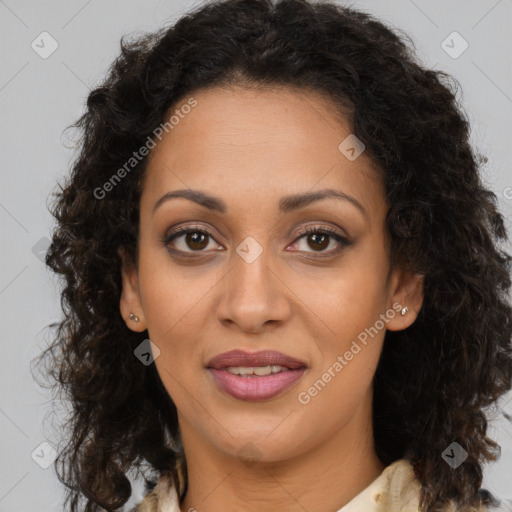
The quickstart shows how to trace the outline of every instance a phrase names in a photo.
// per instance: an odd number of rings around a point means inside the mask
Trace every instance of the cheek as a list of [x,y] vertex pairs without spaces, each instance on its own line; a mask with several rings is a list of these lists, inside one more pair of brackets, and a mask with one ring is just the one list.
[[317,417],[326,419],[326,411],[330,417],[328,422],[333,428],[342,424],[354,415],[362,405],[370,403],[372,390],[372,381],[379,361],[386,330],[384,320],[386,313],[383,286],[378,282],[379,274],[360,273],[354,271],[345,279],[340,279],[329,288],[331,301],[322,301],[320,310],[322,321],[317,324],[323,335],[314,336],[318,350],[310,373],[299,390],[297,398],[308,417]]
[[[295,274],[294,289],[306,305],[311,313],[311,322],[317,321],[323,353],[342,350],[368,328],[372,327],[386,311],[389,300],[389,292],[387,280],[388,269],[385,264],[386,256],[383,250],[379,250],[378,243],[371,247],[368,243],[366,247],[352,248],[341,261],[340,265],[327,271],[323,269],[314,273]],[[379,321],[378,328],[383,331],[383,327]]]
[[385,320],[395,315],[395,311],[387,312],[388,297],[386,256],[383,248],[379,249],[379,243],[372,246],[356,248],[343,260],[343,264],[332,274],[318,274],[323,277],[315,282],[314,288],[307,289],[307,280],[302,279],[303,288],[300,293],[307,298],[308,307],[315,313],[316,330],[309,326],[311,333],[319,333],[313,336],[317,346],[315,360],[310,374],[300,389],[302,400],[299,395],[299,402],[308,408],[310,413],[321,414],[324,406],[331,410],[336,406],[339,416],[355,410],[367,394],[371,392],[371,383],[378,364],[385,334]]
[[197,324],[201,315],[201,310],[210,290],[215,282],[215,274],[197,266],[184,267],[178,268],[173,262],[165,250],[147,249],[141,250],[139,262],[139,279],[142,303],[150,335],[157,341],[167,344],[185,331],[192,335],[194,331],[189,329]]
[[[211,302],[208,294],[215,282],[211,272],[199,277],[186,277],[186,273],[176,271],[176,266],[172,266],[168,257],[153,253],[154,254],[140,252],[139,279],[143,306],[150,340],[158,347],[160,352],[155,362],[159,374],[168,392],[178,407],[186,407],[190,397],[186,390],[193,394],[196,387],[198,376],[202,367],[205,335],[209,328],[205,323],[211,316]],[[195,273],[201,272],[196,269]]]

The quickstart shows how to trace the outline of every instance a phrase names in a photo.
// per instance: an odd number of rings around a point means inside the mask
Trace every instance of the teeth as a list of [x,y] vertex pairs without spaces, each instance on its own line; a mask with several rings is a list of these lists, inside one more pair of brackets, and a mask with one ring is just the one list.
[[288,368],[277,365],[268,365],[270,366],[258,367],[228,367],[227,370],[229,372],[236,375],[247,376],[249,375],[264,376],[281,372],[288,371]]
[[272,373],[272,368],[269,366],[265,366],[267,367],[257,367],[253,369],[253,373],[258,376],[269,375]]

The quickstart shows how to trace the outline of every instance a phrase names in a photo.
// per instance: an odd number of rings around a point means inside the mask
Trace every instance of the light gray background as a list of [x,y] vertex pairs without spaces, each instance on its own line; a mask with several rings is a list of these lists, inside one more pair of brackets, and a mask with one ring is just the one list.
[[[0,142],[1,181],[0,192],[0,221],[2,232],[0,295],[2,339],[0,350],[0,512],[61,512],[63,492],[51,466],[44,470],[33,458],[40,461],[52,456],[44,442],[57,446],[59,434],[52,429],[52,419],[43,420],[51,405],[49,395],[33,381],[29,369],[29,361],[38,354],[48,335],[47,325],[60,317],[57,283],[50,276],[41,260],[52,224],[45,203],[58,178],[67,173],[72,154],[64,129],[78,118],[90,88],[96,85],[119,50],[119,39],[124,34],[152,30],[176,19],[198,3],[173,0],[111,0],[107,1],[91,0],[0,0],[0,107],[1,111]],[[512,127],[512,76],[510,52],[512,45],[512,0],[357,0],[352,5],[372,13],[412,35],[424,64],[453,74],[462,85],[461,99],[473,124],[473,140],[489,159],[484,178],[498,196],[509,225],[512,217]],[[486,469],[486,484],[499,495],[512,500],[512,425],[498,412],[493,423],[492,436],[504,445],[501,460]],[[440,45],[455,30],[469,43],[468,49],[457,58],[450,57]],[[58,42],[58,49],[45,60],[30,47],[33,41],[42,49],[41,35],[45,30]],[[512,399],[510,395],[499,404],[512,416]],[[457,51],[461,44],[448,42]],[[49,39],[45,39],[45,49],[49,49]]]

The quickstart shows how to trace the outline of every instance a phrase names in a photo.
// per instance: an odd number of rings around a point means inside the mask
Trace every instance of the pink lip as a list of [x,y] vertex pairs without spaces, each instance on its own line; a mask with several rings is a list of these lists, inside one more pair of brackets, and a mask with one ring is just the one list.
[[304,362],[279,352],[270,350],[265,350],[252,353],[241,350],[234,350],[220,354],[212,359],[205,365],[209,368],[220,369],[235,366],[255,367],[259,366],[278,365],[292,369],[297,369],[307,367]]
[[[235,398],[248,401],[256,401],[269,399],[281,393],[287,389],[303,375],[306,369],[305,363],[284,354],[274,351],[261,351],[254,353],[250,353],[239,350],[235,350],[218,355],[210,361],[207,366],[217,385],[225,392]],[[277,365],[289,368],[290,370],[264,376],[239,376],[228,372],[227,368],[233,366],[257,367],[270,365]]]
[[304,374],[305,368],[282,372],[265,376],[240,376],[230,373],[226,369],[220,370],[210,368],[209,370],[218,386],[224,391],[235,398],[248,401],[256,401],[269,399],[279,394],[289,387]]

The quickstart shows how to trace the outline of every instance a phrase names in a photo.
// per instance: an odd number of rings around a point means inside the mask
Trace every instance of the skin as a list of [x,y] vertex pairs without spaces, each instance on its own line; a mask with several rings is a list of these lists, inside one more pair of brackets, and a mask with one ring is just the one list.
[[[140,232],[138,265],[123,256],[123,287],[120,309],[128,327],[140,333],[147,329],[151,340],[161,351],[154,364],[177,408],[189,473],[189,489],[180,510],[196,509],[200,512],[338,510],[371,483],[384,469],[374,450],[372,426],[372,381],[382,348],[385,329],[381,329],[308,404],[299,403],[298,394],[308,390],[366,328],[370,327],[397,302],[409,308],[406,315],[397,314],[385,324],[390,331],[404,329],[413,323],[422,303],[422,277],[391,266],[385,224],[387,207],[381,176],[365,153],[350,162],[337,147],[352,132],[346,120],[333,114],[335,106],[318,93],[279,88],[257,91],[236,87],[215,87],[194,92],[197,105],[150,152],[140,204]],[[257,402],[237,400],[219,389],[204,366],[213,356],[237,348],[252,351],[274,349],[306,362],[308,368],[302,378],[280,396]],[[206,229],[212,236],[199,244],[204,253],[191,262],[170,253],[162,239],[178,225]],[[328,188],[343,192],[360,202],[364,212],[347,200],[328,198],[284,214],[278,209],[280,197]],[[167,200],[153,212],[154,205],[166,192],[191,188],[221,198],[227,205],[226,213],[212,211],[185,198]],[[347,246],[329,237],[319,246],[311,236],[296,234],[303,226],[331,227],[351,242]],[[249,264],[235,250],[250,235],[263,248],[260,256]],[[196,246],[181,235],[170,245],[197,256]],[[140,317],[138,324],[129,319],[130,312]]]

